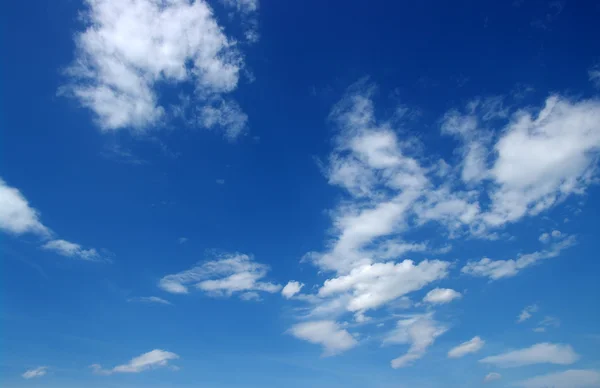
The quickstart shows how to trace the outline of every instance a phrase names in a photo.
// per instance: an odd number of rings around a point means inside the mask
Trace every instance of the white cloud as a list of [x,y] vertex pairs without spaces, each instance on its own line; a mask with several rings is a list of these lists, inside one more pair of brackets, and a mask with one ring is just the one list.
[[500,374],[496,372],[492,372],[488,374],[487,374],[482,382],[487,383],[498,380],[501,378],[501,374]]
[[183,244],[187,242],[188,242],[189,239],[186,237],[179,237],[181,238],[177,238],[179,239],[177,240],[179,244]]
[[535,332],[544,332],[549,328],[556,328],[560,326],[560,321],[558,318],[550,316],[546,316],[539,322],[537,327],[532,330]]
[[[244,68],[243,59],[235,44],[235,40],[226,36],[206,1],[173,0],[166,2],[151,0],[86,0],[87,7],[84,20],[86,24],[85,30],[75,35],[76,58],[66,72],[71,82],[61,90],[75,98],[84,106],[92,110],[102,131],[113,131],[126,128],[138,132],[143,132],[164,120],[166,116],[166,110],[160,103],[157,88],[161,83],[179,84],[190,83],[195,87],[197,96],[201,103],[215,99],[220,100],[222,94],[230,92],[237,87],[240,71]],[[226,113],[222,112],[220,122],[214,122],[210,125],[224,125],[227,136],[232,137],[240,133],[238,121],[240,114],[239,108],[232,117],[237,118],[232,121],[226,118]]]
[[401,368],[409,365],[414,361],[423,357],[428,347],[432,345],[437,337],[446,332],[447,328],[434,320],[432,313],[427,314],[410,316],[397,322],[397,327],[389,333],[384,340],[384,344],[409,344],[410,346],[406,354],[391,361],[392,368]]
[[409,293],[420,289],[430,283],[445,277],[450,263],[436,260],[425,260],[416,265],[410,260],[404,260],[403,262],[397,263],[390,262],[360,265],[351,270],[349,274],[326,280],[319,291],[319,296],[326,297],[342,293],[351,293],[347,306],[347,310],[353,312],[364,311],[376,308]]
[[459,358],[464,356],[470,353],[475,353],[479,351],[483,347],[485,343],[479,336],[475,336],[470,340],[463,343],[451,349],[448,353],[448,358]]
[[539,307],[535,304],[527,306],[521,311],[521,312],[518,317],[517,323],[520,323],[525,321],[532,317],[532,314],[538,311]]
[[199,108],[198,121],[205,127],[210,129],[215,128],[223,130],[229,139],[235,139],[246,130],[248,117],[241,109],[239,105],[234,100],[229,100],[219,99]]
[[324,320],[322,321],[313,321],[300,323],[293,326],[289,331],[294,336],[300,339],[305,340],[311,343],[322,345],[324,349],[323,356],[330,356],[338,354],[357,346],[357,342],[353,336],[344,329],[337,323],[333,321]]
[[289,281],[283,289],[282,289],[281,293],[286,299],[290,299],[291,298],[295,295],[300,292],[300,291],[304,285],[305,284],[295,281]]
[[104,260],[97,250],[93,248],[88,249],[84,249],[78,244],[67,241],[60,239],[52,240],[45,243],[42,248],[46,250],[52,251],[58,254],[66,257],[77,258],[82,260],[93,261],[100,261]]
[[495,280],[506,277],[512,277],[522,270],[533,265],[542,260],[556,257],[565,249],[575,244],[576,241],[574,236],[569,236],[563,240],[554,244],[548,249],[527,254],[519,255],[516,260],[492,260],[488,258],[484,258],[476,262],[469,262],[462,268],[462,272],[475,276],[486,277]]
[[593,370],[569,370],[561,372],[552,373],[535,377],[515,383],[514,385],[517,386],[527,388],[545,388],[549,387],[556,388],[595,388],[600,387],[600,372]]
[[544,233],[540,235],[539,240],[541,242],[545,243],[549,241],[550,239],[550,234],[548,233]]
[[109,375],[115,373],[139,373],[148,370],[168,366],[169,361],[180,358],[177,354],[170,352],[156,349],[132,359],[126,364],[120,365],[108,370],[103,369],[100,365],[94,363],[91,367],[96,374],[105,375]]
[[448,303],[454,300],[462,297],[462,294],[452,289],[436,288],[427,293],[423,300],[425,302],[433,304],[439,304]]
[[245,301],[260,301],[262,300],[261,296],[257,292],[251,291],[249,292],[247,292],[240,294],[239,298]]
[[18,235],[26,233],[32,233],[44,237],[50,236],[51,231],[41,223],[39,216],[39,212],[30,206],[27,200],[18,189],[8,186],[6,182],[0,178],[0,229],[9,233]]
[[591,182],[596,168],[596,158],[600,145],[600,101],[590,100],[574,102],[554,94],[548,98],[542,110],[535,115],[524,110],[518,111],[503,131],[494,148],[498,156],[490,172],[497,187],[490,195],[492,200],[492,210],[483,217],[489,225],[497,225],[518,220],[525,215],[535,215],[561,201],[569,195],[582,193]]
[[159,281],[159,287],[168,292],[173,293],[185,294],[189,292],[188,286],[192,286],[211,295],[228,296],[238,292],[259,291],[274,293],[281,289],[281,285],[260,281],[266,276],[269,269],[267,265],[254,262],[252,257],[244,254],[235,253],[218,255],[215,260],[205,262],[189,270],[164,277]]
[[21,375],[25,379],[29,379],[41,377],[47,374],[48,368],[47,366],[41,366],[34,369],[28,370]]
[[161,304],[170,305],[172,304],[168,301],[162,298],[154,296],[149,296],[151,297],[138,297],[130,298],[129,297],[128,302],[137,302],[146,303]]
[[579,355],[574,351],[570,345],[546,343],[539,343],[530,347],[484,358],[479,362],[491,364],[504,368],[546,363],[562,365],[568,365],[574,363],[579,359]]

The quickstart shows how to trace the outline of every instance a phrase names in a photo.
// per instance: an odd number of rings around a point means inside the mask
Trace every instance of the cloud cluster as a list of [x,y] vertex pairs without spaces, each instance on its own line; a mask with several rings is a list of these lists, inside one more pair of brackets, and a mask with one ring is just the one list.
[[[333,150],[322,167],[329,184],[343,189],[344,197],[331,212],[332,229],[323,251],[306,253],[304,259],[329,276],[315,294],[301,297],[311,305],[308,317],[340,317],[347,313],[353,314],[357,324],[366,324],[369,320],[365,313],[390,304],[447,276],[452,263],[439,260],[426,259],[419,261],[405,257],[411,254],[439,254],[442,250],[432,246],[430,241],[410,241],[408,233],[430,224],[441,227],[441,232],[450,239],[462,237],[493,239],[507,225],[538,214],[560,203],[570,196],[583,194],[588,186],[595,181],[600,144],[600,102],[595,100],[571,100],[558,95],[549,95],[541,108],[518,109],[503,97],[479,98],[469,102],[464,110],[450,110],[440,121],[440,132],[457,140],[457,162],[454,166],[434,155],[424,155],[419,140],[409,135],[397,118],[382,120],[377,117],[374,98],[378,89],[367,80],[361,80],[349,88],[346,94],[332,109],[329,118],[336,130]],[[557,256],[565,249],[575,244],[575,237],[555,231],[539,238],[546,246],[542,249],[505,260],[483,259],[466,263],[461,269],[463,273],[495,280],[517,275],[520,271]],[[461,294],[453,290],[438,288],[430,291],[423,300],[431,306],[459,298]],[[409,332],[422,326],[432,333],[443,332],[428,319],[421,318],[414,325],[412,320],[403,321],[396,331]],[[414,345],[408,354],[394,361],[394,365],[401,366],[421,357],[427,347]]]
[[280,291],[282,285],[261,281],[267,274],[269,266],[255,262],[251,256],[237,253],[217,255],[216,259],[205,262],[189,270],[163,277],[159,282],[159,287],[165,291],[176,294],[188,294],[190,286],[214,296],[230,296],[235,293],[258,291],[273,293]]
[[[65,70],[70,80],[60,91],[75,98],[94,113],[98,125],[104,131],[128,129],[140,134],[163,122],[167,117],[167,110],[160,100],[160,85],[186,84],[193,89],[199,112],[194,112],[200,125],[222,127],[228,137],[235,137],[243,131],[246,123],[246,117],[235,102],[223,96],[237,88],[244,61],[234,39],[226,36],[208,3],[203,0],[171,0],[167,2],[154,0],[87,0],[84,16],[85,29],[75,35],[76,52],[74,62]],[[244,9],[256,8],[257,2],[234,2]]]

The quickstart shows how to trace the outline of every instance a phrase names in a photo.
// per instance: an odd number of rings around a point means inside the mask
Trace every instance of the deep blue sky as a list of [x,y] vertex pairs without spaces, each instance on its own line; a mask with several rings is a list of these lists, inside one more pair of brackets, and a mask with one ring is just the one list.
[[[183,1],[157,7],[155,1],[59,1],[4,2],[0,8],[1,47],[0,74],[0,252],[2,260],[0,385],[7,388],[56,387],[478,387],[490,372],[503,375],[489,386],[600,387],[600,323],[597,242],[599,196],[597,168],[600,145],[600,1],[421,1],[417,2],[305,1],[244,1]],[[99,112],[104,107],[81,98],[81,92],[103,87],[137,102],[151,94],[156,99],[139,118],[111,126]],[[194,51],[178,58],[148,45],[140,57],[133,56],[140,28],[154,34],[188,28],[172,42],[177,47],[195,31],[203,31]],[[85,31],[108,32],[116,16],[103,19],[100,10],[134,5],[163,15],[164,25],[139,15],[122,25],[140,27],[103,35],[104,52],[81,35]],[[369,223],[358,215],[398,202],[407,191],[404,160],[417,161],[420,171],[410,170],[410,177],[425,176],[429,183],[418,188],[418,196],[386,226],[387,209]],[[558,354],[513,367],[484,358],[538,345],[549,344]],[[92,75],[76,74],[76,63],[117,59],[145,89],[126,89],[124,75],[112,78],[91,64]],[[393,267],[410,259],[417,265],[439,259],[445,270],[403,291],[422,274],[409,271],[379,288]],[[234,76],[221,69],[210,78],[193,63],[209,51],[210,37],[229,39],[211,59],[237,68]],[[111,369],[156,348],[178,357],[124,373]],[[496,276],[474,265],[483,259],[516,261],[514,273]],[[188,294],[170,292],[161,279],[193,268],[198,269],[192,280],[178,280],[189,288]],[[208,283],[239,271],[256,276],[250,284],[232,286],[238,279],[211,292]],[[166,12],[174,7],[209,7],[215,12],[202,19],[189,8],[190,25]],[[477,336],[486,344],[461,357],[447,357],[448,350]],[[475,159],[485,171],[476,179],[464,178],[470,149],[484,149]],[[454,289],[461,297],[436,303],[421,300],[434,288]],[[411,334],[431,324],[441,330],[420,350]],[[220,263],[230,257],[249,267],[220,272],[206,268],[206,262]],[[172,77],[157,58],[181,61],[186,76]],[[392,242],[424,245],[387,256],[381,251]],[[363,170],[337,176],[336,162],[359,162]],[[340,293],[327,294],[326,285],[343,278],[354,283]],[[305,284],[301,291],[287,298],[278,291],[291,280]],[[376,278],[353,280],[357,272],[390,265]],[[360,310],[348,300],[384,297],[385,301]],[[536,120],[552,94],[559,101],[547,120]],[[357,101],[368,101],[373,109],[366,124],[355,120],[362,111]],[[204,107],[219,107],[220,126],[208,124]],[[395,370],[390,361],[408,353],[419,357]],[[368,194],[353,191],[353,179],[370,179]],[[309,315],[331,301],[341,304],[340,311]],[[122,100],[110,108],[111,117],[130,112]],[[352,234],[352,219],[367,236],[364,241]],[[335,329],[329,332],[308,325],[328,321]],[[530,305],[532,317],[517,324],[518,315]],[[243,130],[228,137],[241,113]],[[222,79],[234,81],[228,90],[217,90]],[[517,125],[526,111],[534,124]],[[468,204],[478,209],[473,218],[465,218]],[[165,114],[158,120],[148,118],[162,106]],[[535,258],[526,264],[516,262],[527,253]],[[244,38],[249,31],[259,33],[256,42]],[[399,323],[415,318],[418,322],[406,329]],[[186,111],[186,120],[175,114],[177,106]],[[514,216],[519,200],[527,209]],[[39,367],[39,376],[21,376]],[[203,29],[216,22],[223,30]],[[375,135],[387,136],[373,147]],[[329,254],[336,265],[323,264]],[[445,175],[439,159],[449,164]],[[474,119],[476,126],[460,125]]]

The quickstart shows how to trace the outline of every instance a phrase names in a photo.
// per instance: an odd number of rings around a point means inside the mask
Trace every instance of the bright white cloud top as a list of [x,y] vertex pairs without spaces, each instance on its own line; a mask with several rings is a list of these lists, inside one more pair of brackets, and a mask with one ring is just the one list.
[[348,331],[340,327],[335,321],[313,321],[296,324],[289,329],[290,334],[300,339],[323,346],[323,356],[332,356],[350,349],[356,346],[358,342],[355,339]]
[[452,289],[435,288],[427,293],[423,300],[425,302],[433,304],[445,304],[462,297],[462,294]]
[[[98,124],[103,131],[130,129],[136,132],[144,132],[164,122],[171,114],[160,100],[156,87],[162,83],[182,84],[190,82],[196,90],[194,99],[202,102],[198,108],[182,104],[179,108],[191,108],[196,124],[210,128],[222,128],[227,137],[234,138],[244,131],[247,117],[236,102],[226,97],[228,93],[236,89],[244,63],[244,59],[233,38],[226,36],[209,4],[203,0],[176,0],[165,2],[150,0],[86,0],[87,9],[84,20],[87,27],[74,38],[77,47],[75,60],[66,72],[71,81],[61,91],[72,96],[94,113]],[[183,112],[179,109],[175,112],[179,115]]]

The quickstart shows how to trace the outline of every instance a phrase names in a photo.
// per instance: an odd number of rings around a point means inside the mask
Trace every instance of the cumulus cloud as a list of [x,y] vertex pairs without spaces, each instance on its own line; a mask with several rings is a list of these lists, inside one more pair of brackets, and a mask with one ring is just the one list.
[[28,370],[21,375],[25,379],[29,379],[38,378],[43,376],[47,374],[48,368],[47,366],[41,366],[34,369],[32,369]]
[[485,343],[479,336],[475,336],[470,340],[463,343],[451,349],[448,353],[448,358],[459,358],[464,356],[470,353],[475,353],[479,351],[483,347]]
[[[161,84],[191,84],[196,91],[195,95],[200,105],[216,100],[223,101],[221,96],[236,89],[244,61],[234,39],[226,36],[222,27],[218,23],[210,6],[203,0],[174,0],[166,2],[151,0],[86,0],[86,9],[84,15],[85,28],[75,35],[76,52],[74,62],[65,70],[70,80],[69,84],[62,88],[61,92],[73,97],[94,113],[98,125],[105,132],[127,129],[140,133],[161,123],[166,119],[167,111],[160,101],[159,88]],[[219,114],[210,114],[209,127],[217,125],[224,127],[226,135],[234,138],[245,124],[245,116],[234,102],[229,101],[223,106],[216,108]]]
[[501,374],[500,374],[496,372],[492,372],[488,374],[487,374],[482,382],[487,383],[498,380],[501,378]]
[[42,248],[49,251],[52,251],[60,255],[67,257],[90,261],[100,261],[104,260],[97,250],[93,248],[87,249],[82,248],[79,244],[74,243],[60,239],[49,241],[42,245]]
[[171,305],[171,302],[168,301],[162,298],[154,296],[149,296],[151,297],[138,297],[130,298],[129,297],[128,302],[137,302],[141,303],[158,304]]
[[4,180],[0,178],[0,229],[11,234],[20,235],[26,233],[30,233],[45,237],[50,236],[50,230],[40,222],[39,212],[30,206],[27,200],[19,190],[8,185]]
[[592,388],[600,386],[600,372],[593,370],[567,370],[567,371],[552,373],[535,377],[525,380],[517,382],[515,386],[526,388],[545,388],[549,387],[556,388]]
[[517,323],[521,323],[527,320],[532,317],[532,314],[538,311],[539,307],[535,304],[533,304],[525,307],[518,316]]
[[188,294],[190,286],[215,296],[230,296],[235,293],[243,292],[258,291],[273,293],[277,292],[281,289],[280,285],[268,282],[260,281],[266,276],[269,269],[267,265],[255,262],[251,256],[238,253],[217,255],[216,259],[205,262],[189,270],[163,277],[159,282],[159,287],[168,292],[178,294]]
[[436,260],[425,260],[417,264],[410,260],[405,260],[399,263],[390,262],[360,265],[351,270],[349,274],[326,280],[319,290],[319,295],[325,297],[342,293],[349,293],[350,297],[347,304],[347,310],[352,312],[363,311],[376,308],[409,293],[420,289],[430,283],[446,276],[450,263]]
[[491,225],[498,225],[517,220],[525,215],[535,215],[561,201],[569,195],[582,193],[591,182],[596,168],[596,156],[600,146],[600,100],[571,101],[560,96],[554,95],[548,97],[542,110],[536,114],[523,110],[517,111],[493,148],[498,156],[490,171],[497,188],[490,194],[493,202],[491,211],[483,218]]
[[297,281],[289,281],[286,285],[282,290],[281,293],[286,299],[290,299],[291,298],[295,295],[300,292],[304,284]]
[[326,320],[314,321],[300,323],[293,326],[289,331],[294,337],[316,344],[322,345],[324,349],[323,356],[330,356],[338,354],[355,347],[358,343],[352,335],[346,330],[340,327],[337,322]]
[[479,362],[491,364],[504,368],[526,366],[524,365],[540,364],[547,363],[561,365],[568,365],[577,361],[579,356],[570,345],[546,343],[539,343],[530,347],[484,358]]
[[402,368],[423,357],[427,349],[434,343],[436,338],[446,332],[447,328],[434,320],[432,312],[428,314],[409,316],[404,319],[398,321],[396,328],[389,332],[384,341],[384,345],[397,344],[406,344],[410,345],[407,353],[391,361],[392,368]]
[[119,365],[107,370],[102,368],[99,364],[93,364],[91,367],[95,374],[108,375],[115,373],[139,373],[148,370],[168,366],[169,361],[180,358],[177,354],[170,352],[156,349],[131,359],[128,364]]
[[448,303],[454,300],[462,297],[462,294],[452,289],[436,288],[427,293],[423,300],[424,302],[434,304],[441,304]]
[[574,236],[570,236],[565,238],[561,241],[554,244],[548,249],[527,254],[519,255],[517,259],[503,260],[493,260],[489,258],[484,258],[476,262],[469,262],[462,268],[462,272],[473,276],[488,277],[493,280],[514,276],[522,270],[538,263],[539,261],[559,256],[561,251],[575,244],[576,240]]

